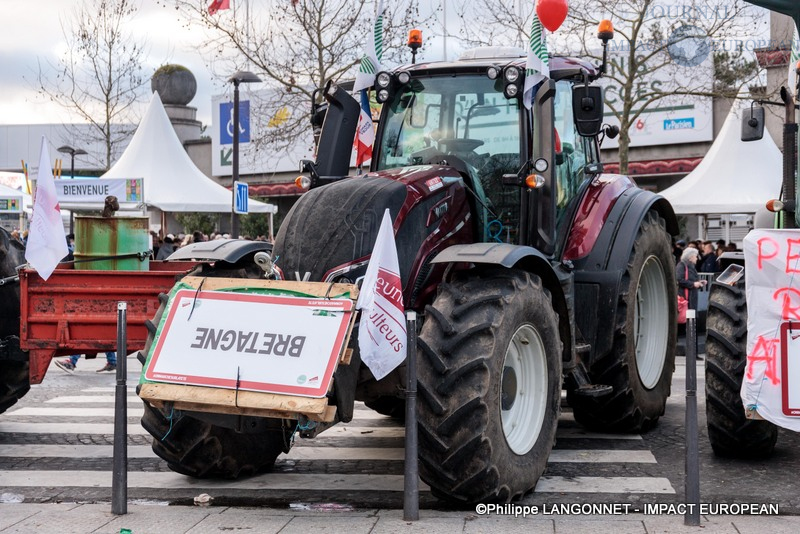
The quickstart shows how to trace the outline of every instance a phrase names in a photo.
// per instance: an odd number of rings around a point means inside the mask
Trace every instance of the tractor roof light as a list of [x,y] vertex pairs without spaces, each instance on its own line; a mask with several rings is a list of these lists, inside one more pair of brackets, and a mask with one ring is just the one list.
[[598,25],[598,38],[605,42],[614,38],[614,32],[613,23],[609,19],[605,19],[600,21]]
[[397,79],[399,83],[404,85],[408,83],[409,83],[411,77],[409,73],[405,71],[401,72],[397,74]]
[[520,71],[517,67],[513,66],[509,66],[504,69],[504,78],[506,82],[514,83],[519,80],[521,75]]
[[519,93],[519,87],[515,84],[512,83],[505,86],[504,91],[504,96],[508,99],[512,99],[517,97]]
[[377,102],[382,104],[389,100],[389,91],[386,89],[380,89],[376,94],[376,100]]
[[500,70],[498,67],[494,66],[490,66],[487,70],[487,75],[489,79],[493,80],[497,79],[500,75]]
[[545,179],[542,175],[538,174],[529,174],[525,179],[525,185],[530,189],[537,189],[543,187],[545,183]]
[[296,178],[294,182],[297,188],[303,190],[308,190],[311,185],[311,179],[305,175],[301,175]]
[[376,83],[379,88],[383,89],[387,89],[391,85],[392,77],[390,73],[383,71],[377,74],[376,79]]

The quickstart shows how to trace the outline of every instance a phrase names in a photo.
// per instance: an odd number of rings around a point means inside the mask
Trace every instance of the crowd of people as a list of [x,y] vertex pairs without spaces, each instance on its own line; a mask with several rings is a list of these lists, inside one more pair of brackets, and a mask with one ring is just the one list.
[[720,264],[720,256],[726,252],[734,252],[738,250],[734,243],[727,243],[723,240],[719,240],[715,243],[710,241],[691,241],[677,240],[673,246],[673,251],[676,261],[676,274],[678,289],[678,295],[684,297],[688,302],[688,309],[697,309],[698,299],[698,291],[708,284],[708,280],[698,273],[710,274],[722,272]]
[[682,261],[682,256],[685,251],[689,249],[693,249],[697,251],[696,271],[704,273],[716,273],[721,272],[719,257],[726,252],[734,252],[738,250],[737,246],[733,242],[727,243],[721,239],[715,242],[696,240],[692,241],[678,240],[673,245],[673,252],[676,264]]
[[[151,231],[153,247],[153,259],[158,260],[165,260],[174,252],[178,249],[192,243],[231,238],[228,233],[217,233],[205,234],[199,231],[195,231],[190,234],[182,233],[174,234],[170,233],[163,235],[155,231]],[[269,241],[267,236],[260,235],[255,238],[247,235],[241,236],[240,239],[260,241]]]

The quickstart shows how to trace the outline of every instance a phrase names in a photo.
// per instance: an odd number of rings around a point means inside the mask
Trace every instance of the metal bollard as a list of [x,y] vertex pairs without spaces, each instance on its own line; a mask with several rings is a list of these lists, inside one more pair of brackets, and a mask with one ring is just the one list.
[[417,382],[416,359],[417,354],[416,315],[416,311],[407,311],[407,377],[406,400],[405,445],[404,494],[404,503],[403,520],[408,521],[415,521],[419,519],[419,485],[418,462],[418,435],[416,411]]
[[127,302],[118,302],[117,309],[117,364],[116,375],[114,432],[112,486],[112,514],[121,515],[127,514],[127,390],[126,386],[127,360]]
[[699,439],[697,411],[697,346],[696,323],[696,311],[689,308],[687,312],[686,331],[686,402],[685,425],[685,448],[686,452],[685,465],[685,498],[687,506],[683,523],[688,526],[700,526]]

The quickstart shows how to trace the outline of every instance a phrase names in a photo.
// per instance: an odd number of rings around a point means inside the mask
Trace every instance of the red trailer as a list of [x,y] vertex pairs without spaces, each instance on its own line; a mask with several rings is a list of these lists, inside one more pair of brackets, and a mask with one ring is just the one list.
[[45,282],[35,270],[25,269],[20,272],[21,317],[20,322],[20,348],[29,352],[30,384],[41,383],[53,357],[77,354],[95,355],[99,352],[117,351],[117,302],[127,301],[127,354],[143,347],[147,336],[145,321],[153,317],[159,306],[158,294],[169,291],[176,281],[196,266],[198,262],[184,261],[150,261],[150,271],[103,271],[74,269],[72,264],[61,264]]

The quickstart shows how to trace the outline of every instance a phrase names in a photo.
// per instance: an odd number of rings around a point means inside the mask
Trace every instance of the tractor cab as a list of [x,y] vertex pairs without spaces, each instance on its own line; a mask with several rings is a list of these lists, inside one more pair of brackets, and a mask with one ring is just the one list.
[[378,74],[376,78],[376,100],[383,105],[373,156],[372,171],[410,166],[443,164],[457,169],[463,177],[476,213],[476,234],[479,241],[534,245],[541,250],[553,251],[556,220],[565,220],[562,215],[587,179],[586,169],[600,168],[596,135],[579,135],[573,107],[575,86],[583,91],[583,83],[597,78],[597,71],[591,64],[573,59],[553,58],[552,78],[534,87],[535,101],[531,110],[526,108],[519,97],[523,91],[525,59],[517,49],[486,48],[469,51],[457,62],[413,65]]

